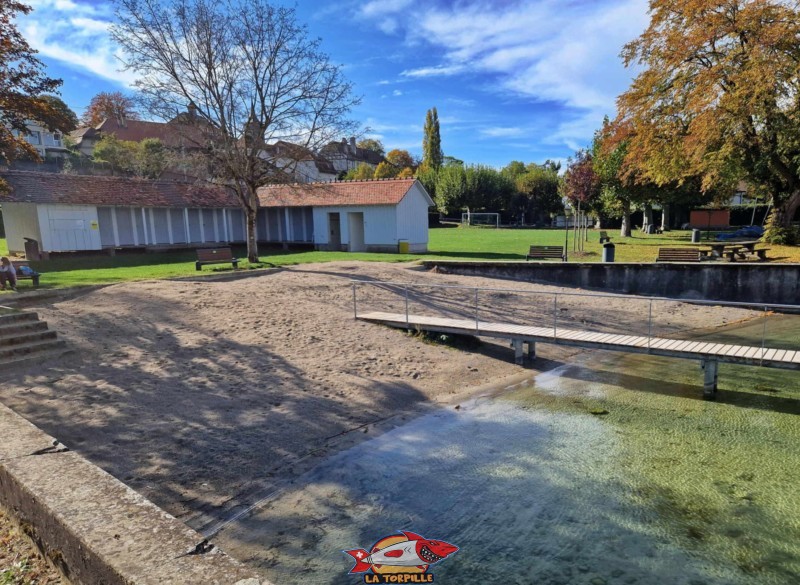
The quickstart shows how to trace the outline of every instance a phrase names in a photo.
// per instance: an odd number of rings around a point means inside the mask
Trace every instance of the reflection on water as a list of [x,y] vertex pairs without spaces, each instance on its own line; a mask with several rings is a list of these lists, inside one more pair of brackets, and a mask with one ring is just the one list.
[[[701,401],[701,373],[696,362],[634,355],[593,352],[494,398],[482,398],[423,417],[327,460],[256,514],[227,529],[218,539],[223,548],[259,569],[275,583],[360,583],[363,578],[346,574],[352,564],[342,549],[368,547],[376,540],[403,528],[459,545],[460,551],[433,569],[438,583],[603,584],[791,584],[800,576],[800,394],[797,373],[722,364],[718,402]],[[738,327],[731,336],[749,335],[748,327]]]

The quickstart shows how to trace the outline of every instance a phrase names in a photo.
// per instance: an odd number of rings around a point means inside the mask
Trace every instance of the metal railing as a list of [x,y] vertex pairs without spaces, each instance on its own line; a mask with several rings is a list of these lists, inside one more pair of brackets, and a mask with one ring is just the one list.
[[[590,293],[536,291],[531,290],[484,287],[471,287],[460,285],[450,285],[419,283],[400,283],[388,281],[376,281],[352,280],[354,318],[358,318],[358,301],[357,288],[361,286],[366,287],[375,287],[398,294],[402,294],[404,301],[404,311],[406,324],[410,329],[410,289],[438,289],[462,291],[469,291],[474,294],[474,310],[475,335],[480,334],[480,313],[479,295],[492,293],[549,296],[553,297],[552,323],[553,339],[557,340],[559,304],[559,298],[618,299],[648,303],[647,328],[647,345],[649,349],[654,338],[653,331],[654,318],[653,313],[654,303],[678,303],[690,305],[724,306],[763,312],[763,324],[760,341],[762,362],[768,348],[766,344],[767,326],[767,317],[771,311],[794,313],[800,314],[800,305],[753,303],[741,302],[684,299],[665,297],[639,297],[631,295]],[[800,351],[800,347],[795,349]]]

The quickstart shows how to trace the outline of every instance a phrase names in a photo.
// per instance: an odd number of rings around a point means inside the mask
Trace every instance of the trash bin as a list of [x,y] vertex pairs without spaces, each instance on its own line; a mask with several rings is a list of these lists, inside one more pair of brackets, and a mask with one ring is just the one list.
[[615,246],[612,242],[607,242],[603,244],[602,258],[602,262],[614,262],[615,252]]
[[692,233],[691,242],[694,243],[700,243],[701,239],[701,231],[698,229],[692,229]]
[[406,240],[398,240],[398,253],[403,254],[408,254],[409,252],[409,242]]
[[25,255],[27,260],[40,260],[40,256],[39,243],[36,239],[24,237],[25,242],[24,243]]

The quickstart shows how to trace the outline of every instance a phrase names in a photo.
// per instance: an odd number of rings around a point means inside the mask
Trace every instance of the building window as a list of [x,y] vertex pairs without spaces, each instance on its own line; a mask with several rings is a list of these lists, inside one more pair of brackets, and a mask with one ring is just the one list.
[[28,134],[26,138],[27,138],[28,142],[34,145],[41,145],[41,135],[40,131],[33,131]]
[[63,146],[62,145],[62,135],[59,133],[54,133],[53,136],[53,140],[54,146],[59,147]]

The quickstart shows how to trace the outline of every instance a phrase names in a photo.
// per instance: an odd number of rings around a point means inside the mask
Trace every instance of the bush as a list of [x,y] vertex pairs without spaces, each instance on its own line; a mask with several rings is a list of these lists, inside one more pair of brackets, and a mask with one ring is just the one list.
[[796,245],[800,240],[800,234],[797,227],[793,226],[788,227],[781,225],[781,214],[779,210],[773,208],[765,224],[765,231],[762,240],[768,243],[780,245]]

